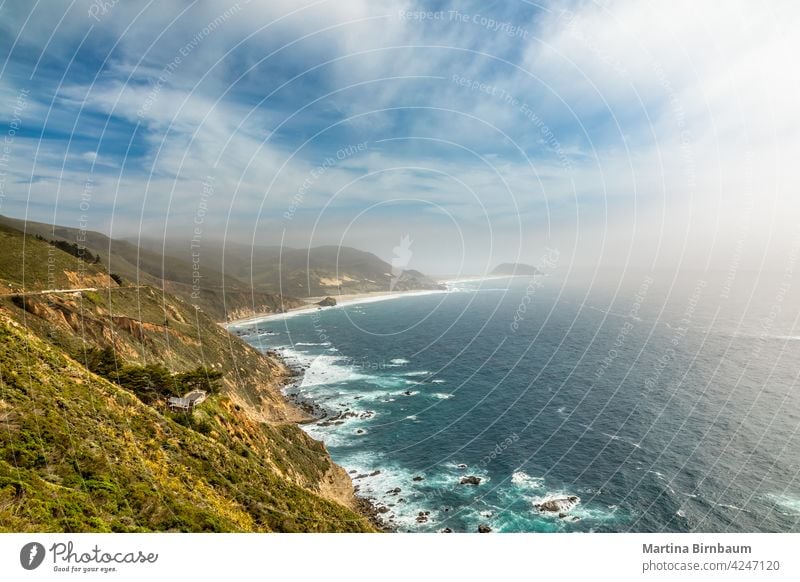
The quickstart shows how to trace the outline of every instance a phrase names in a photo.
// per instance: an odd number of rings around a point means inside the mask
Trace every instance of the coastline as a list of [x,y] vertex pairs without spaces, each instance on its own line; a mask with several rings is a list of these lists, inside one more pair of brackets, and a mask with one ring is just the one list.
[[[452,291],[451,284],[456,283],[510,278],[506,276],[494,276],[444,280],[439,281],[446,288],[440,289],[401,291],[393,291],[335,295],[336,305],[323,307],[315,304],[326,297],[305,298],[306,305],[292,308],[280,313],[267,313],[239,319],[219,324],[237,338],[241,333],[233,328],[240,326],[256,325],[262,322],[273,321],[314,313],[320,310],[336,309],[352,305],[386,301],[398,298],[448,293]],[[289,372],[284,379],[280,391],[284,399],[292,406],[300,410],[307,416],[305,420],[296,422],[299,426],[316,423],[328,419],[329,413],[312,398],[305,396],[300,397],[294,388],[299,387],[305,374],[304,366],[288,359],[283,354],[269,349],[268,354],[279,361]],[[354,472],[340,465],[329,455],[331,462],[342,469],[350,480],[355,510],[370,522],[378,531],[390,533],[399,531],[399,524],[393,524],[381,518],[386,509],[379,499],[360,494],[360,488],[353,479]]]
[[[312,399],[306,398],[299,398],[291,392],[291,388],[299,385],[302,381],[304,374],[303,367],[290,362],[278,352],[272,352],[270,355],[278,360],[290,372],[285,376],[280,390],[281,394],[288,404],[299,409],[307,415],[307,419],[294,423],[299,426],[324,420],[328,414]],[[397,533],[396,529],[380,519],[380,513],[373,499],[359,495],[357,487],[347,469],[339,464],[328,454],[331,463],[340,468],[350,481],[353,501],[352,509],[362,515],[378,532],[391,533]]]
[[351,305],[369,303],[406,297],[445,293],[450,292],[446,289],[432,289],[428,290],[392,291],[386,291],[346,294],[330,295],[338,302],[333,306],[322,307],[316,304],[327,297],[316,297],[304,298],[306,305],[290,308],[282,312],[274,313],[264,313],[220,323],[221,326],[227,329],[231,327],[259,323],[263,321],[268,321],[284,319],[291,317],[312,313],[319,310],[335,309]]

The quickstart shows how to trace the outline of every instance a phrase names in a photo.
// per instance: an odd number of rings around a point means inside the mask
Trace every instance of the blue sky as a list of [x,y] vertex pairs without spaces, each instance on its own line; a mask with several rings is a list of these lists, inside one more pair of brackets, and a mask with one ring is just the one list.
[[[299,246],[340,243],[371,250],[387,259],[403,234],[414,239],[414,267],[432,271],[481,271],[496,262],[517,259],[535,263],[547,247],[559,247],[568,265],[629,264],[726,268],[738,240],[745,236],[747,260],[756,268],[795,238],[798,136],[797,9],[790,3],[730,3],[722,13],[714,3],[596,2],[561,3],[507,2],[180,2],[4,2],[0,8],[0,119],[5,132],[14,125],[0,213],[75,226],[85,217],[90,228],[123,236],[190,238],[203,201],[203,237]],[[213,196],[202,201],[203,181],[213,177]]]

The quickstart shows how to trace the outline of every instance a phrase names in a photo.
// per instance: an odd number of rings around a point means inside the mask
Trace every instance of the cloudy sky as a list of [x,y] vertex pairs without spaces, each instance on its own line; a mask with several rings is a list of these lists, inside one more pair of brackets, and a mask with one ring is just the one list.
[[12,0],[0,4],[0,123],[5,149],[0,165],[0,213],[127,236],[188,240],[196,227],[206,239],[300,246],[343,244],[375,252],[387,260],[405,234],[413,241],[411,267],[438,273],[481,272],[501,261],[520,260],[536,264],[551,249],[558,249],[562,268],[779,269],[799,242],[800,73],[798,68],[800,11],[796,2],[685,2],[419,2],[360,0],[336,1],[37,1]]

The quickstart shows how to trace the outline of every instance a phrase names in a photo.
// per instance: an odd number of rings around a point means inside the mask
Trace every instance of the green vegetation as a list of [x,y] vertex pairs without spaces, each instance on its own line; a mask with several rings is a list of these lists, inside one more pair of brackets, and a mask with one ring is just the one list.
[[[229,413],[230,403],[225,396],[216,396],[211,415],[192,422],[208,422],[209,437],[175,422],[142,403],[129,392],[95,375],[25,331],[23,327],[0,314],[0,531],[366,531],[371,528],[359,515],[300,486],[285,476],[294,463],[320,459],[290,426],[264,431],[262,444],[252,443],[246,455],[244,443],[229,440],[216,433],[226,423],[239,424],[244,420]],[[269,447],[278,455],[293,450],[293,457],[282,457],[283,471],[270,462]],[[305,469],[317,475],[321,467],[311,464]],[[287,429],[298,442],[279,435]],[[281,436],[272,446],[273,435]]]
[[44,241],[57,248],[87,263],[94,264],[100,263],[101,259],[100,254],[92,254],[85,246],[79,245],[75,242],[71,243],[63,240],[48,240],[36,233],[35,238],[40,241]]
[[[350,479],[330,459],[325,448],[293,424],[304,415],[284,402],[279,389],[287,371],[280,362],[261,354],[228,333],[195,307],[154,287],[113,287],[101,264],[88,264],[42,240],[0,226],[0,244],[11,251],[0,254],[0,282],[14,293],[0,298],[0,531],[374,531],[369,522],[347,507]],[[210,398],[190,412],[172,413],[159,404],[166,396],[182,394],[194,389],[206,390]],[[96,291],[21,295],[17,289],[79,287],[92,280],[107,282]]]
[[[29,234],[27,239],[41,245],[48,245],[48,240],[63,242],[68,254],[80,235],[81,242],[93,259],[100,257],[100,262],[108,266],[111,279],[119,286],[126,280],[163,289],[172,295],[198,307],[216,321],[246,317],[256,313],[272,312],[303,304],[299,300],[270,292],[274,289],[254,288],[247,279],[241,280],[224,273],[214,259],[214,248],[204,249],[202,268],[202,287],[198,296],[195,288],[194,271],[191,258],[179,258],[163,252],[163,245],[152,249],[143,248],[124,240],[111,239],[100,233],[0,216],[0,244],[3,240],[2,232],[13,233],[13,238],[20,241],[23,230]],[[31,255],[45,258],[38,267],[26,262],[26,288],[30,290],[52,288],[57,285],[47,286],[47,254],[33,248]],[[9,269],[4,273],[0,264],[0,285],[5,279],[16,283],[22,271],[21,249],[11,249],[18,259],[7,263]],[[41,284],[31,278],[34,272],[42,269]],[[60,265],[56,265],[53,272],[64,272]],[[59,283],[61,288],[78,286]],[[82,269],[87,269],[88,263],[81,261]],[[72,262],[77,263],[76,257],[70,255]],[[86,284],[82,287],[98,286]]]
[[94,257],[88,262],[53,246],[41,237],[27,236],[15,229],[0,225],[0,246],[2,253],[0,260],[0,288],[7,292],[28,291],[57,288],[61,289],[85,287],[108,286],[108,278],[100,263],[94,263]]
[[121,364],[110,345],[100,349],[91,347],[75,358],[82,361],[89,370],[121,386],[137,395],[145,404],[154,405],[171,396],[181,396],[193,390],[201,390],[213,395],[220,393],[222,386],[221,381],[224,375],[222,371],[202,366],[185,372],[171,373],[162,363],[153,363],[145,365]]

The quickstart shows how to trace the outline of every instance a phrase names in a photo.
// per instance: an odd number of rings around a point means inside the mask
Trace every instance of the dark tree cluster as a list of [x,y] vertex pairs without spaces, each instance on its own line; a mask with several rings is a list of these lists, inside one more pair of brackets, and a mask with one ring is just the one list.
[[47,242],[51,245],[65,252],[90,264],[98,264],[101,260],[100,254],[93,254],[85,247],[76,243],[71,243],[61,240],[48,240],[37,234],[35,238],[42,241]]
[[110,346],[102,349],[88,349],[82,359],[89,370],[135,393],[144,403],[152,405],[163,399],[173,396],[181,396],[193,390],[203,390],[210,394],[220,393],[223,375],[222,371],[203,366],[185,372],[173,373],[161,364],[148,364],[143,366],[134,364],[126,364],[118,360],[114,351]]

